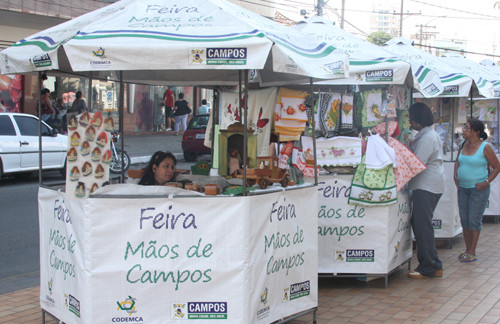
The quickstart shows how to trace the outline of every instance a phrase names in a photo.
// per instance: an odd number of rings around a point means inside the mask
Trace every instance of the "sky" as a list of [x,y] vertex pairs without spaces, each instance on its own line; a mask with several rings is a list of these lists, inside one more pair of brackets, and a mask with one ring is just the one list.
[[[401,7],[403,1],[403,37],[408,38],[419,33],[420,25],[429,26],[423,31],[436,32],[436,40],[441,39],[445,40],[456,39],[466,40],[467,44],[466,51],[498,55],[494,57],[482,55],[466,54],[467,58],[477,62],[483,59],[490,59],[496,62],[500,61],[500,6],[494,7],[496,0],[391,0],[344,0],[345,4],[344,16],[345,20],[344,29],[364,39],[370,32],[370,14],[373,9],[388,9],[397,13],[398,27]],[[335,22],[339,27],[342,4],[342,0],[327,0],[323,16]],[[304,2],[304,7],[313,16],[314,0],[294,0],[289,3],[298,6]],[[282,13],[295,20],[301,17],[291,11],[286,11]]]

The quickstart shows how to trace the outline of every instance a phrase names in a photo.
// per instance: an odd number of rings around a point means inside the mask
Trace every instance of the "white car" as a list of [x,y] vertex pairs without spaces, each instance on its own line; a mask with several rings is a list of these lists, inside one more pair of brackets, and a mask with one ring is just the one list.
[[[0,179],[6,174],[10,174],[39,171],[39,119],[34,115],[19,113],[0,113]],[[56,133],[58,132],[53,129],[42,121],[42,160],[43,170],[59,169],[64,177],[66,169],[66,162],[68,143],[68,136]]]

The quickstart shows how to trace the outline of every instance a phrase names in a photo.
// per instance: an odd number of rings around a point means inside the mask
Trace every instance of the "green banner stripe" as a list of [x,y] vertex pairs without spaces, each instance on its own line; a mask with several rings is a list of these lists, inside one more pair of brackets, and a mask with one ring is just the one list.
[[426,78],[427,74],[428,74],[432,71],[430,69],[426,68],[425,68],[422,73],[420,77],[417,79],[419,83],[422,83],[425,78]]
[[384,59],[386,60],[378,61],[349,61],[350,65],[357,66],[369,65],[373,65],[383,63],[390,63],[399,62],[403,62],[403,61],[395,59]]
[[296,49],[288,44],[282,42],[276,39],[272,39],[274,42],[284,47],[285,47],[293,52],[305,57],[314,58],[321,58],[326,57],[332,53],[336,48],[332,46],[328,46],[323,50],[320,52],[316,54],[310,54]]
[[256,37],[262,38],[266,36],[262,33],[252,35],[244,35],[232,37],[222,38],[201,38],[199,39],[183,37],[176,37],[155,35],[139,34],[116,34],[98,35],[76,36],[72,39],[79,40],[99,39],[104,38],[126,38],[124,37],[154,39],[174,41],[202,42],[208,42],[227,41],[245,39]]
[[459,76],[455,76],[451,78],[441,80],[442,83],[446,83],[450,82],[464,78],[467,78],[467,76],[463,75],[457,75]]
[[45,43],[41,41],[25,41],[27,42],[17,43],[16,43],[12,45],[13,47],[30,46],[34,46],[38,47],[42,50],[46,52],[53,51],[51,50],[55,50],[62,44],[60,43],[59,43],[54,46],[49,46]]

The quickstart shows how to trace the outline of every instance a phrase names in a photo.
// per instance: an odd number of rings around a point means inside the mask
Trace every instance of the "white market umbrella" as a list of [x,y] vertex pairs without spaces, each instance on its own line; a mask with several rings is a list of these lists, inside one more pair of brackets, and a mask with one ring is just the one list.
[[492,99],[495,98],[500,98],[500,75],[496,74],[493,70],[484,66],[480,64],[467,59],[462,56],[458,55],[448,55],[440,58],[448,64],[460,69],[466,74],[472,78],[473,78],[476,84],[480,90],[480,93],[483,97]]
[[[307,21],[299,23],[292,28],[314,37],[319,40],[332,45],[338,49],[349,54],[349,78],[345,79],[319,82],[321,84],[345,84],[368,85],[391,84],[404,84],[410,70],[411,65],[385,49],[353,35],[335,26],[332,22],[317,16],[308,19]],[[431,97],[436,95],[436,89],[440,89],[440,83],[438,75],[432,71],[427,71],[427,73],[418,75],[414,72],[413,81],[414,87],[425,95]]]
[[437,73],[443,86],[442,90],[439,94],[439,97],[468,97],[473,85],[473,79],[465,74],[461,69],[450,65],[445,62],[440,58],[414,46],[413,41],[402,38],[393,38],[384,45],[384,48],[398,57],[412,64],[412,68],[416,70],[417,77],[424,74],[429,70]]
[[93,77],[118,79],[116,72],[121,71],[124,81],[134,83],[165,83],[181,85],[213,85],[236,84],[239,78],[239,70],[257,70],[252,75],[264,85],[273,85],[309,81],[309,77],[316,79],[328,79],[343,78],[348,75],[347,54],[335,52],[331,46],[302,36],[275,22],[223,0],[196,1],[192,0],[122,0],[115,3],[35,34],[0,52],[0,72],[4,74],[25,73],[48,70],[83,74],[93,70]]

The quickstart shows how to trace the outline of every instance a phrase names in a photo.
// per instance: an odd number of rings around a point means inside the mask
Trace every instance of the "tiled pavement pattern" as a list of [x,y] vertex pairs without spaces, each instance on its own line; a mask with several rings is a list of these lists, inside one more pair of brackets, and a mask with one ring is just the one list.
[[[319,304],[317,319],[317,324],[363,323],[500,323],[500,224],[486,221],[482,230],[477,252],[478,261],[473,263],[459,263],[457,257],[464,245],[461,235],[454,239],[452,250],[438,240],[439,254],[445,268],[443,278],[425,279],[407,279],[407,266],[403,266],[390,275],[388,288],[384,288],[384,278],[365,282],[350,278],[320,278],[319,283]],[[0,323],[16,323],[20,324],[43,323],[39,303],[39,286],[6,294],[0,296]],[[295,324],[312,323],[313,314],[307,314],[289,322]],[[46,324],[58,324],[58,321],[46,316]],[[412,268],[416,263],[416,255],[413,251]]]

